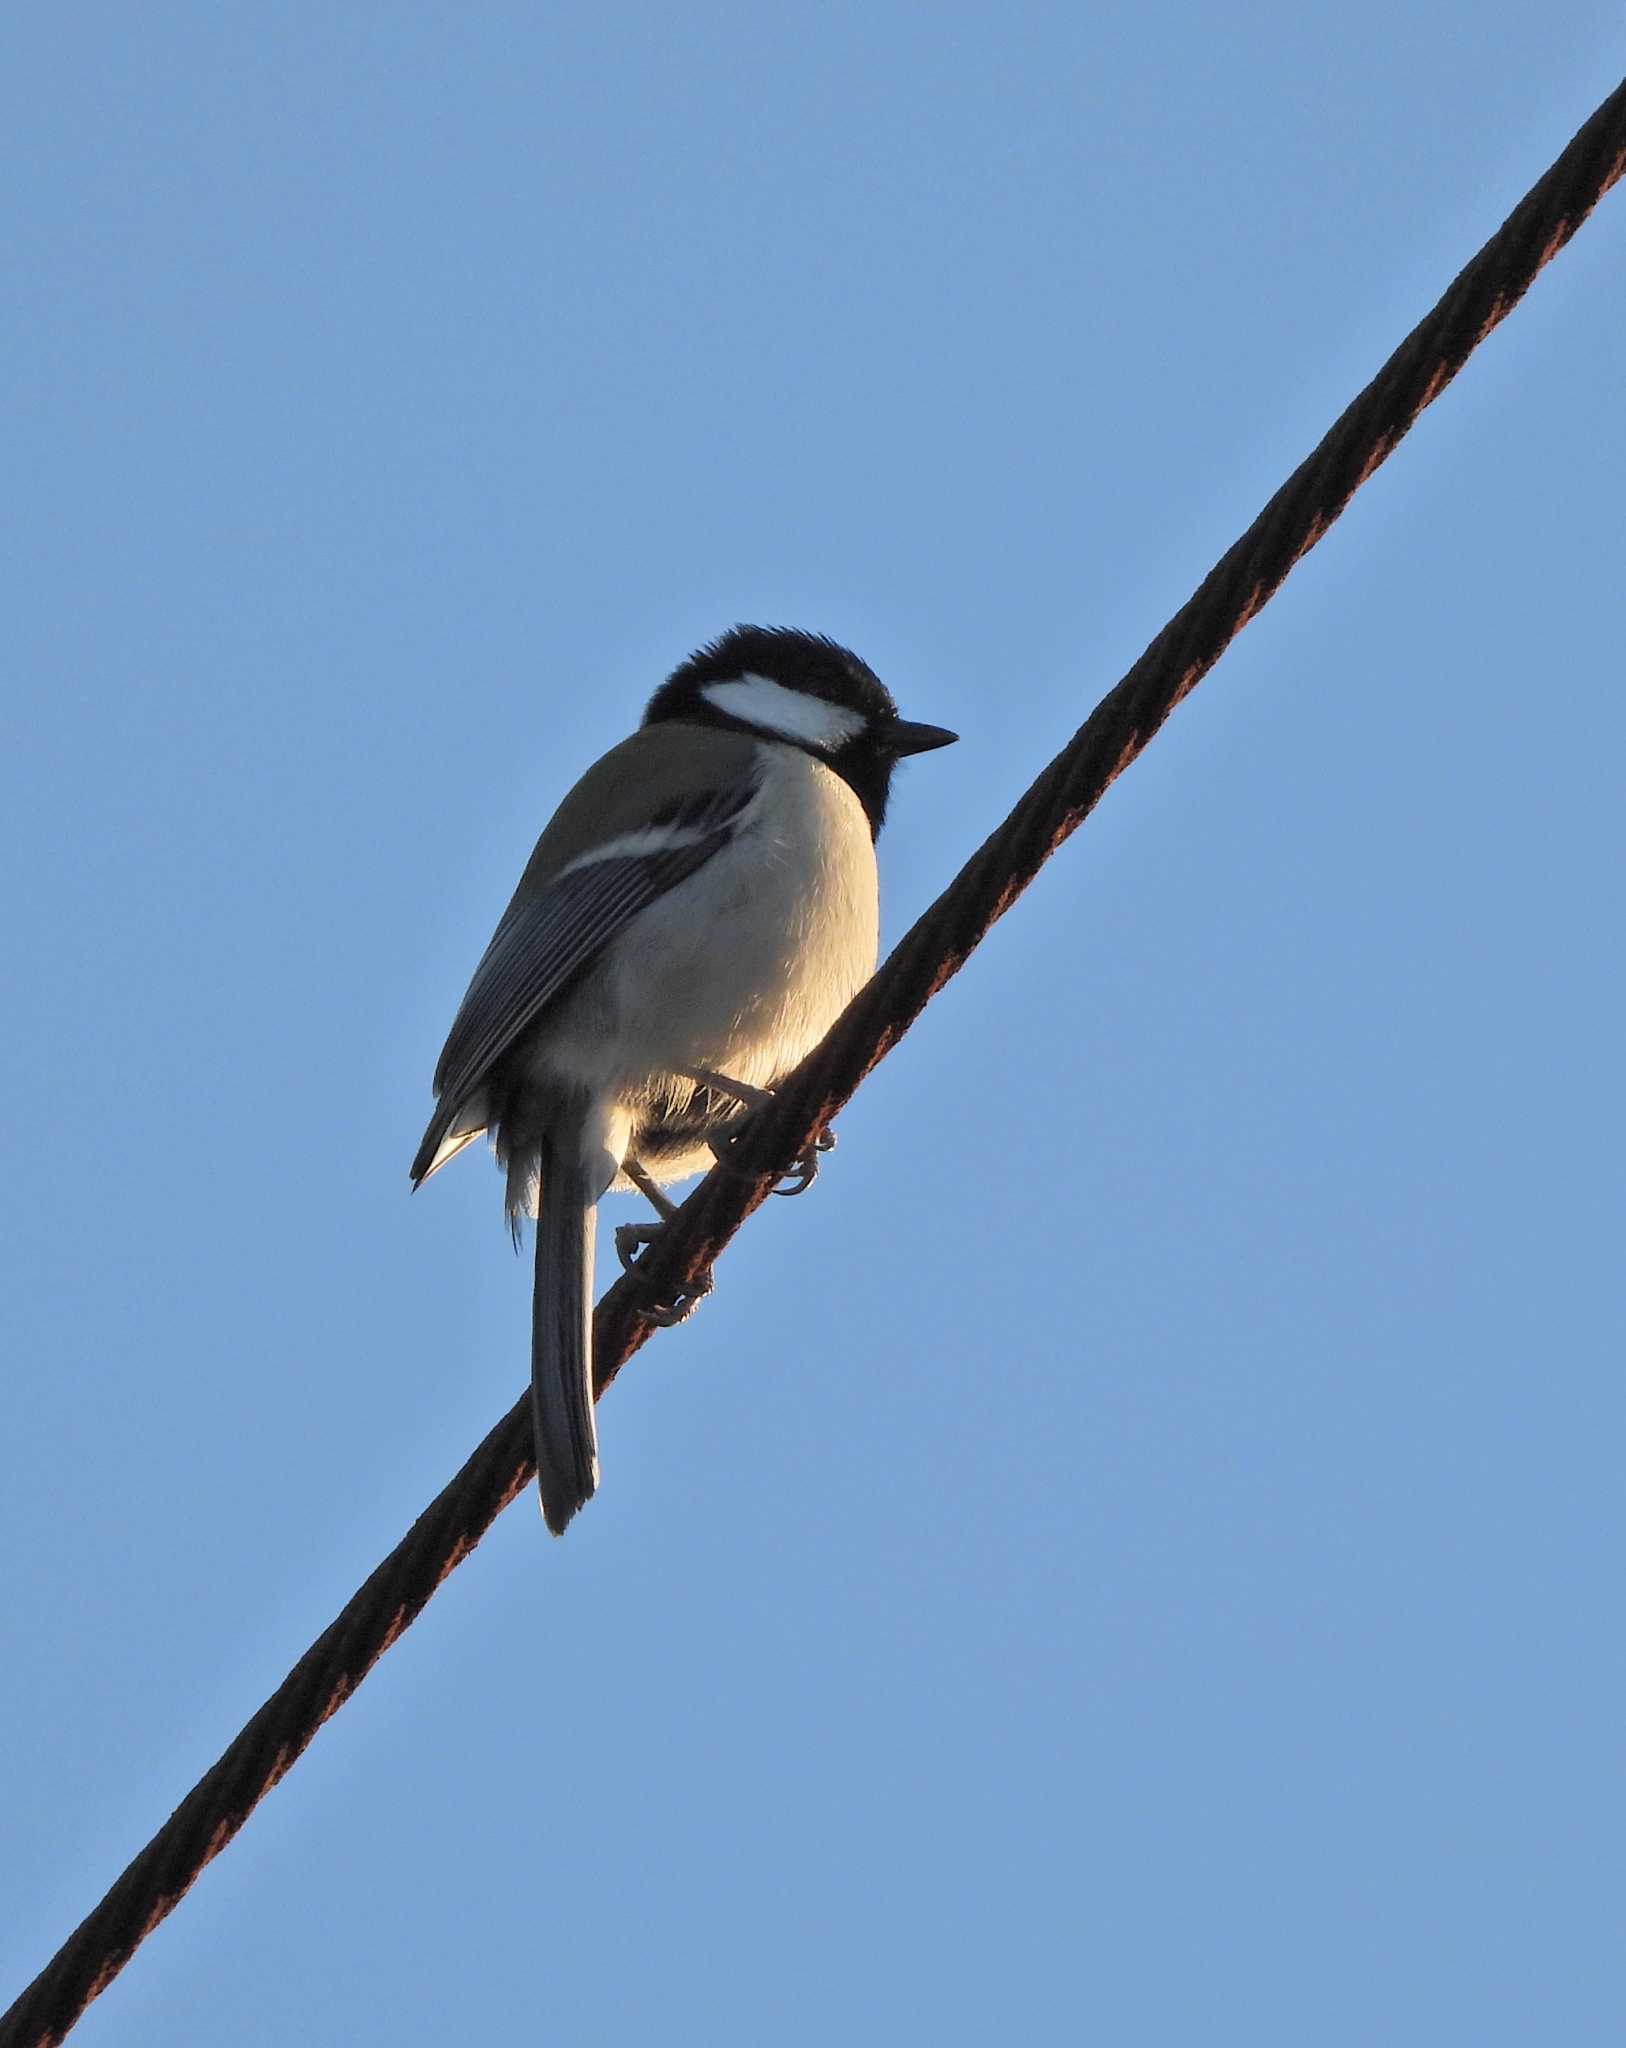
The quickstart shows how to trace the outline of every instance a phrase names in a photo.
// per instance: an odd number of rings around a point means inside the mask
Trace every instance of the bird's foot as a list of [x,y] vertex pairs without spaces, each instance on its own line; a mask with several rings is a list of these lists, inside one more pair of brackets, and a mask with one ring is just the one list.
[[658,1239],[664,1226],[661,1222],[647,1223],[624,1223],[614,1230],[614,1243],[618,1258],[624,1270],[630,1274],[635,1273],[640,1252]]
[[[752,1167],[741,1155],[743,1141],[747,1139],[755,1115],[774,1101],[773,1092],[700,1067],[677,1070],[685,1078],[746,1105],[750,1112],[733,1130],[707,1142],[717,1164],[736,1177],[754,1181],[767,1177],[772,1170]],[[827,1130],[818,1133],[803,1154],[786,1169],[773,1174],[776,1184],[771,1192],[789,1196],[804,1193],[818,1174],[820,1156],[834,1149],[836,1142],[835,1132]]]
[[[826,1130],[818,1133],[804,1152],[784,1171],[776,1176],[776,1184],[771,1191],[782,1196],[794,1196],[805,1192],[817,1177],[821,1157],[836,1148],[836,1133]],[[754,1180],[764,1177],[765,1169],[753,1167],[740,1157],[742,1141],[748,1137],[751,1119],[747,1119],[740,1128],[710,1141],[709,1148],[718,1164],[727,1172],[739,1178]]]
[[[715,1286],[709,1274],[691,1288],[680,1292],[670,1300],[651,1300],[639,1306],[637,1314],[657,1327],[673,1327],[687,1320]],[[641,1254],[661,1236],[665,1222],[622,1224],[614,1232],[615,1251],[625,1272],[635,1278],[643,1278],[640,1270]]]

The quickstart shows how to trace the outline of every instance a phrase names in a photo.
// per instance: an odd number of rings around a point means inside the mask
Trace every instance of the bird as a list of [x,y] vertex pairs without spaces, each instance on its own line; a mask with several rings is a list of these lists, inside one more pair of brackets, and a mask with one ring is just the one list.
[[[605,1193],[638,1190],[668,1217],[662,1186],[710,1167],[748,1114],[819,1041],[876,967],[879,886],[875,853],[898,761],[956,741],[946,728],[903,720],[889,690],[859,656],[822,634],[740,624],[693,653],[652,694],[639,727],[586,771],[547,823],[467,987],[433,1076],[436,1106],[410,1171],[414,1190],[484,1132],[506,1176],[506,1213],[517,1244],[526,1219],[535,1220],[531,1407],[542,1518],[558,1536],[599,1486],[591,1330],[596,1206]],[[659,1226],[623,1226],[617,1249],[651,1241]]]

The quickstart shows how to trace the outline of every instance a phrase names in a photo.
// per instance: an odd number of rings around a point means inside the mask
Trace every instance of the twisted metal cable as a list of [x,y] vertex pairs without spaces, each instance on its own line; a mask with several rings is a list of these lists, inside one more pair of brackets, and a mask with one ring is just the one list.
[[[1626,83],[1591,117],[1548,171],[1040,777],[750,1127],[765,1173],[754,1181],[715,1171],[699,1186],[633,1276],[617,1281],[598,1305],[595,1322],[596,1392],[601,1393],[652,1330],[637,1310],[653,1290],[663,1299],[699,1285],[724,1246],[772,1187],[771,1165],[799,1157],[1166,720],[1466,361],[1626,169]],[[235,1833],[533,1474],[527,1399],[503,1418],[0,2022],[0,2048],[53,2048]]]

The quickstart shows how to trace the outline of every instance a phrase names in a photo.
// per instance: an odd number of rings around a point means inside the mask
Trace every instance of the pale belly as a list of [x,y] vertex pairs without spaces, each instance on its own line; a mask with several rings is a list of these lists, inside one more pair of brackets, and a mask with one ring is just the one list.
[[677,1078],[683,1069],[702,1069],[756,1088],[770,1088],[817,1043],[874,969],[878,940],[877,880],[872,838],[863,808],[845,782],[806,753],[781,749],[733,844],[628,925],[624,941],[557,1006],[556,1027],[538,1035],[536,1061],[550,1075],[584,1088],[605,1107],[604,1144],[617,1162],[631,1153],[659,1180],[683,1178],[712,1164],[705,1136],[736,1116],[737,1109]]

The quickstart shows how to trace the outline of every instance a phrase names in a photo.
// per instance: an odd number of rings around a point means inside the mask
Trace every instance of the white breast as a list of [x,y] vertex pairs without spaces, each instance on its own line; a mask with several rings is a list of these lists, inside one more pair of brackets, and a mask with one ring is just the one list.
[[878,943],[878,884],[872,837],[863,807],[845,780],[799,748],[765,741],[762,781],[729,846],[630,923],[573,997],[558,1007],[558,1026],[537,1049],[549,1068],[594,1091],[633,1104],[665,1075],[698,1066],[757,1087],[770,1087],[817,1043],[874,969]]

